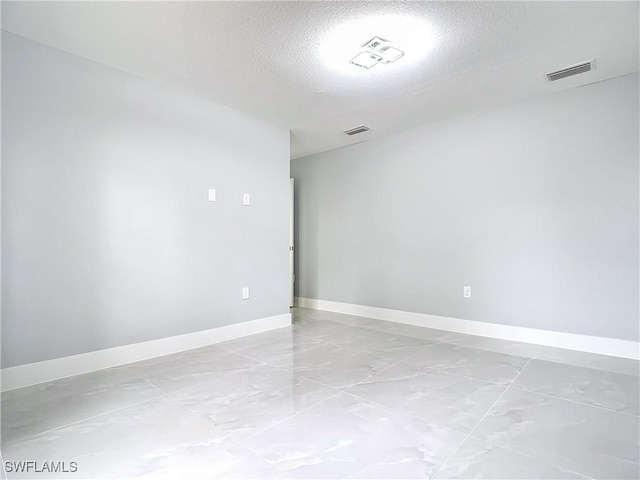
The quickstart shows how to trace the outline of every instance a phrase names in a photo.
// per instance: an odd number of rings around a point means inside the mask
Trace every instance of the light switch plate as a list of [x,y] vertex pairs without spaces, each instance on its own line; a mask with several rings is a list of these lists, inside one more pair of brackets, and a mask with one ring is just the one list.
[[245,300],[250,298],[249,289],[249,287],[243,287],[242,290],[242,299]]
[[213,202],[217,201],[216,200],[216,191],[217,190],[209,188],[211,189],[208,189],[208,201]]

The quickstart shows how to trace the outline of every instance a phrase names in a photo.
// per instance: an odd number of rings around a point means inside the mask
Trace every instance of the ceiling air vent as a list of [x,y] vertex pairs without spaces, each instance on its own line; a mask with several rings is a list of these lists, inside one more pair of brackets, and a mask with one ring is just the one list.
[[590,71],[595,70],[595,59],[591,59],[591,60],[574,65],[552,72],[544,74],[548,81],[556,81],[561,79],[579,74],[585,73]]
[[366,125],[361,125],[345,131],[344,133],[351,136],[365,132],[369,130],[369,127],[365,126]]

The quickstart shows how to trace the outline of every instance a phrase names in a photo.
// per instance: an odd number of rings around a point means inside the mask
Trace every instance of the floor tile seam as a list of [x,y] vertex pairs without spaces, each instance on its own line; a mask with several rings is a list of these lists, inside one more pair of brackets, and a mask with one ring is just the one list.
[[319,342],[320,342],[320,344],[312,346],[308,348],[315,348],[320,347],[324,345],[330,345],[339,346],[334,341],[330,341],[325,338],[313,337],[315,336],[300,334],[301,333],[296,333],[296,335],[303,336],[301,337]]
[[[174,403],[188,411],[191,414],[202,420],[215,429],[216,432],[221,434],[221,440],[229,440],[234,441],[236,445],[240,443],[228,434],[222,430],[217,427],[211,420],[197,413],[174,397],[173,395],[179,391],[175,391],[173,392],[165,392],[165,396],[173,401]],[[225,449],[219,448],[219,450],[227,450]],[[158,389],[162,391],[159,387]]]
[[[537,349],[536,353],[531,356],[514,355],[505,353],[507,355],[520,356],[524,358],[528,358],[551,361],[557,363],[566,363],[564,362],[558,362],[552,359],[540,357],[544,348],[555,348],[566,351],[599,355],[594,353],[551,346],[534,343],[508,340],[494,337],[487,337],[479,335],[474,335],[442,329],[434,329],[436,330],[453,334],[465,335],[475,337],[499,340],[510,342],[520,345],[527,345]],[[405,325],[405,326],[421,328],[433,328],[420,325],[415,325],[401,322],[380,320],[388,323],[392,326]],[[607,372],[618,373],[631,376],[640,377],[640,373],[636,375],[628,374],[604,368],[588,367],[581,365],[574,365],[576,366],[598,370]],[[433,339],[436,343],[444,343],[461,346],[469,348],[473,348],[465,345],[443,340]],[[309,309],[315,312],[328,312],[322,310],[314,309]],[[362,318],[370,318],[357,315],[352,315]],[[375,321],[380,319],[371,318]],[[367,327],[371,328],[375,327]],[[494,352],[498,353],[502,352]]]
[[[425,338],[421,338],[409,336],[400,335],[396,334],[391,334],[397,337],[406,338],[410,339],[414,341],[419,341],[423,344],[419,345],[406,345],[406,347],[422,347],[422,348],[435,345],[441,343],[443,343],[437,340],[429,338],[429,339]],[[381,333],[385,333],[387,332],[383,332]]]
[[[405,340],[410,340],[414,342],[419,342],[419,344],[409,344],[390,346],[397,348],[403,348],[418,347],[423,348],[432,345],[436,342],[430,339],[426,339],[404,336],[391,333],[387,332],[375,331],[368,331],[369,334],[373,333],[382,334],[384,335],[382,339],[378,338],[376,339],[384,341],[390,338],[397,338]],[[386,345],[385,348],[391,347],[388,345]],[[366,340],[366,337],[363,339]]]
[[[491,337],[480,337],[484,338],[509,342],[519,345],[532,346],[533,348],[538,347],[536,353],[529,355],[511,353],[485,349],[475,346],[457,342],[454,340],[447,340],[435,338],[429,340],[433,342],[461,347],[470,349],[483,351],[528,359],[540,360],[567,365],[583,368],[586,368],[608,373],[614,373],[639,378],[640,374],[632,374],[606,368],[591,366],[572,364],[561,360],[542,357],[540,349],[547,346],[523,342],[516,342],[508,340]],[[558,347],[550,347],[572,352],[591,354],[590,353],[577,350],[565,349]],[[418,328],[429,328],[427,327],[415,326]],[[469,334],[460,334],[464,336]],[[449,332],[452,333],[459,333],[457,332]]]
[[[261,366],[267,365],[263,362],[260,361],[261,365],[252,366],[241,368],[234,368],[226,370],[220,371],[214,371],[214,373],[219,372],[219,373],[228,372],[247,370]],[[156,389],[163,393],[163,394],[168,395],[168,393],[164,390],[154,383],[152,379],[141,377],[145,381]],[[192,384],[184,387],[177,388],[170,393],[180,392],[194,386],[199,382],[196,382],[196,384]],[[252,360],[258,361],[255,359],[241,355]],[[198,372],[201,373],[212,373],[210,372]]]
[[[412,365],[407,363],[408,366],[419,369],[421,374],[429,374],[436,373],[451,377],[460,377],[461,379],[468,380],[482,384],[486,387],[499,387],[503,389],[507,388],[507,384],[500,384],[477,378],[463,375],[456,373],[439,370],[426,367]],[[361,386],[370,383],[381,383],[379,382],[371,382],[366,379],[346,388],[350,389],[356,386]],[[396,364],[388,368],[377,373],[382,373],[387,370],[406,362],[401,361]],[[390,378],[382,381],[391,381],[402,380],[405,378],[392,379],[394,378]],[[428,391],[437,390],[434,388],[430,388]]]
[[507,388],[510,383],[502,383],[496,382],[482,378],[476,377],[455,372],[448,371],[430,367],[417,366],[417,367],[430,369],[436,372],[446,375],[456,376],[465,379],[484,384],[488,386]]
[[505,388],[501,394],[493,403],[487,410],[483,416],[479,420],[469,433],[471,436],[480,423],[485,419],[488,414],[495,406],[501,399],[524,371],[529,364],[533,359],[529,359],[516,375],[505,387]]
[[372,354],[375,352],[372,352],[351,347],[342,345],[335,341],[331,341],[324,339],[313,337],[306,337],[322,342],[324,345],[315,345],[304,350],[308,350],[312,348],[317,348],[321,347],[325,345],[329,345],[342,349],[347,350],[353,350],[362,353]]
[[305,337],[320,342],[319,344],[315,345],[312,346],[304,350],[307,350],[311,348],[315,348],[331,346],[340,347],[340,346],[332,342],[322,339],[310,337]]
[[160,392],[164,395],[167,395],[167,392],[163,390],[163,389],[156,385],[149,379],[142,377],[141,377],[145,382],[153,388]]
[[[388,328],[409,327],[419,328],[429,330],[441,332],[453,333],[457,333],[459,332],[454,332],[450,330],[441,329],[436,327],[419,324],[404,322],[406,321],[391,320],[387,320],[375,318],[370,319],[377,320],[386,324],[385,327]],[[371,317],[363,317],[365,318],[369,318]]]
[[443,469],[464,443],[468,438],[472,436],[473,432],[477,429],[478,425],[485,419],[487,415],[495,406],[505,394],[508,390],[510,385],[515,381],[524,370],[529,363],[533,359],[529,359],[510,383],[505,388],[495,401],[489,407],[475,425],[463,439],[449,456],[445,460],[436,471],[431,478],[437,477],[438,473]]
[[537,457],[536,456],[519,450],[504,444],[501,444],[497,442],[487,440],[475,435],[471,434],[470,433],[469,437],[478,441],[494,446],[501,448],[510,452],[536,461],[555,468],[561,470],[563,470],[588,478],[586,479],[595,480],[594,478],[586,474],[542,459]]
[[95,419],[103,416],[108,415],[136,406],[149,402],[155,401],[162,398],[166,397],[166,394],[162,393],[154,397],[136,402],[110,410],[78,420],[48,429],[38,433],[29,435],[15,442],[8,442],[11,443],[18,443],[52,432]]
[[[330,322],[336,324],[350,327],[355,328],[359,328],[369,330],[373,330],[377,327],[368,326],[366,325],[362,325],[355,323],[350,323],[338,320],[326,319],[317,319],[318,322]],[[367,317],[357,317],[371,320],[375,320],[376,319],[371,319]]]
[[440,472],[448,463],[452,459],[456,453],[466,441],[469,438],[470,434],[466,434],[462,439],[452,451],[450,455],[448,455],[429,478],[432,479],[436,478]]
[[[235,353],[239,354],[243,352],[244,351],[252,350],[252,348],[248,348],[241,350],[235,350],[227,346],[220,345],[219,343],[215,343],[210,345],[215,346],[230,353]],[[297,333],[292,333],[292,335],[294,335],[302,337],[306,339],[317,341],[321,341],[322,340],[318,339]],[[262,332],[264,333],[268,333],[268,331],[266,332]],[[261,334],[257,334],[255,335],[259,335]],[[232,340],[236,340],[238,339],[234,339]],[[318,346],[320,345],[316,345],[314,346]]]
[[[413,364],[405,360],[404,362],[408,363],[412,366],[418,368],[425,368],[429,370],[435,371],[440,373],[462,377],[472,380],[487,383],[495,386],[506,387],[511,383],[500,383],[489,380],[482,378],[464,374],[456,372],[453,372],[430,366],[419,365]],[[519,371],[515,378],[519,375]]]
[[187,410],[187,411],[205,422],[222,435],[220,440],[224,441],[229,440],[235,443],[229,447],[225,448],[218,447],[217,450],[226,451],[237,446],[241,446],[265,461],[278,472],[282,474],[286,477],[291,478],[285,473],[280,470],[280,469],[245,445],[231,435],[221,429],[217,426],[209,419],[197,413],[174,397],[171,395],[177,392],[165,393],[167,398],[169,398],[175,403]]
[[389,332],[382,328],[376,326],[364,325],[352,324],[342,323],[343,325],[355,328],[359,328],[368,331],[368,332],[385,333],[393,334],[393,332]]
[[[318,324],[322,324],[329,323],[338,326],[350,327],[355,328],[360,328],[368,330],[372,330],[374,327],[360,325],[339,321],[328,319],[307,319],[306,325]],[[301,322],[297,322],[298,325],[303,325],[304,327],[305,322],[303,319]],[[296,325],[296,322],[293,322],[292,325]]]
[[248,441],[255,437],[264,433],[294,418],[300,414],[317,406],[327,401],[343,392],[337,390],[327,397],[317,401],[310,405],[278,421],[273,424],[258,431],[244,438],[240,439],[234,439],[234,440],[253,451],[250,447],[244,444],[244,442]]
[[[148,382],[171,399],[176,400],[173,396],[174,394],[181,393],[192,388],[201,387],[207,381],[196,381],[189,385],[173,389],[171,391],[167,391],[156,385],[151,380],[147,380]],[[239,372],[252,369],[257,367],[264,366],[264,364],[251,367],[229,369],[229,370],[218,371],[200,372],[205,374],[208,373],[218,373]]]
[[[608,368],[592,366],[593,365],[582,365],[571,363],[558,359],[556,359],[541,357],[539,353],[536,353],[532,355],[526,355],[503,352],[492,350],[484,349],[473,346],[435,339],[429,339],[434,343],[444,344],[492,353],[528,359],[538,360],[576,367],[594,370],[604,373],[610,373],[628,376],[635,378],[640,378],[640,373],[628,373]],[[567,349],[561,349],[571,352],[584,353],[588,354],[591,352],[586,352]],[[526,345],[535,345],[522,342],[517,342]],[[623,359],[634,361],[633,359]],[[493,337],[485,337],[489,339]],[[556,349],[560,347],[552,347]]]
[[[342,390],[330,386],[311,378],[308,378],[296,372],[292,372],[293,375],[318,384],[333,391],[334,393],[327,397],[283,419],[275,424],[260,431],[242,440],[247,440],[266,431],[275,426],[297,415],[297,414],[333,397],[342,392]],[[188,410],[195,415],[211,424],[215,427],[215,424],[209,419],[198,414],[185,405],[179,400],[174,397],[175,394],[184,392],[190,388],[192,388],[197,385],[193,385],[184,388],[169,392],[165,392],[165,395]],[[227,437],[240,444],[243,441],[235,439],[232,435],[227,435]],[[288,369],[282,369],[277,367],[273,367],[279,370],[288,371]],[[162,389],[158,388],[158,390],[163,391]],[[242,369],[246,371],[250,369]]]
[[357,385],[363,384],[364,383],[371,378],[376,375],[378,375],[387,371],[392,368],[397,366],[406,361],[411,355],[408,356],[408,357],[400,359],[401,360],[396,361],[390,365],[375,372],[371,377],[363,379],[359,381],[347,388],[351,388]]
[[[401,364],[404,360],[405,359],[402,359],[395,362],[389,366],[377,371],[372,377],[375,375],[378,375],[383,373]],[[369,379],[364,379],[348,388],[352,388],[354,386],[364,383],[364,382]]]
[[[212,345],[214,345],[218,348],[222,350],[223,350],[224,355],[221,355],[220,357],[208,359],[209,362],[211,362],[219,360],[219,359],[227,357],[232,354],[239,355],[249,358],[251,358],[238,351],[232,350],[226,347],[222,347],[215,344]],[[263,363],[265,362],[260,362]]]
[[[476,335],[466,334],[459,334],[462,335],[466,335],[472,337],[477,337],[482,339],[502,341],[511,343],[514,346],[529,346],[536,349],[536,353],[533,355],[519,355],[507,353],[504,353],[508,355],[523,356],[528,358],[532,358],[539,353],[538,352],[541,345],[531,343],[509,340],[501,338]],[[462,343],[456,343],[455,341],[451,341],[441,340],[441,343],[445,343],[471,348],[476,348],[476,347]],[[456,332],[450,332],[453,333],[458,333]],[[495,352],[498,353],[503,353],[501,352]]]
[[[418,368],[425,368],[443,373],[455,375],[481,381],[495,385],[503,386],[508,385],[504,383],[492,382],[491,380],[487,380],[483,378],[475,377],[456,372],[452,372],[435,367],[415,364],[411,362],[411,358],[417,357],[424,349],[429,348],[433,343],[423,346],[419,351],[407,355],[406,357],[399,360],[390,366],[378,371],[375,373],[380,373],[389,369],[403,362]],[[510,355],[526,360],[523,366],[519,369],[515,379],[525,367],[534,358],[528,357],[523,357],[515,355]],[[377,352],[368,352],[368,351],[345,347],[341,345],[335,345],[338,347],[347,350],[354,350],[360,352],[367,353],[374,356]],[[490,352],[494,354],[499,352]]]
[[[323,340],[306,335],[299,333],[294,333],[294,335],[297,335],[304,338],[304,339],[308,339],[322,342],[323,343],[327,343],[323,341]],[[320,345],[315,345],[318,346]]]
[[[259,362],[262,366],[266,365],[276,369],[285,370],[292,370],[291,368],[281,367],[277,365],[261,360],[243,353],[236,352],[232,352],[254,361]],[[298,354],[313,349],[320,347],[324,345],[314,345],[295,352],[293,353]],[[253,367],[248,368],[254,368],[258,366]]]
[[610,412],[624,415],[638,419],[640,419],[640,414],[635,414],[621,411],[599,405],[596,405],[579,401],[548,393],[544,393],[532,390],[527,389],[516,385],[510,385],[509,387],[522,392],[536,394],[541,396],[555,399],[569,402]]
[[502,352],[480,348],[478,347],[454,343],[443,341],[437,341],[437,343],[449,345],[466,349],[480,352],[506,356],[509,357],[513,357],[522,359],[527,360],[527,362],[535,358],[533,356]]
[[[167,398],[171,399],[174,403],[183,408],[191,414],[195,416],[199,419],[205,422],[214,429],[216,433],[221,433],[221,441],[227,440],[231,440],[237,444],[240,442],[233,438],[228,434],[220,429],[209,419],[199,414],[178,400],[169,393],[166,394]],[[221,447],[220,450],[224,450]]]
[[359,400],[367,402],[383,408],[410,418],[427,424],[434,425],[454,433],[461,435],[467,435],[467,432],[455,429],[450,426],[445,425],[437,421],[424,419],[412,414],[394,407],[363,397],[347,390],[345,390],[342,392],[354,397],[355,397]]
[[[539,349],[532,355],[520,355],[512,353],[500,352],[482,349],[472,346],[436,338],[428,339],[435,343],[440,343],[478,350],[530,359],[542,360],[585,368],[588,368],[604,372],[615,373],[635,377],[640,377],[640,373],[636,374],[631,374],[605,368],[601,368],[592,366],[576,365],[554,359],[541,357],[541,349],[548,346],[538,344],[523,342],[519,342],[491,337],[479,337],[483,338],[501,340],[507,342],[511,342],[518,345],[524,345]],[[430,328],[417,325],[405,324],[397,322],[387,322],[396,325],[405,325],[420,328]],[[577,350],[565,349],[558,347],[550,347],[570,352],[587,353],[591,353]],[[445,330],[440,330],[444,332],[473,336],[473,335],[466,334]],[[393,334],[393,332],[387,332],[384,330],[375,329],[376,331]]]
[[[494,337],[475,335],[449,330],[438,329],[434,329],[449,334],[466,335],[464,336],[484,338],[491,340],[498,340],[512,343],[516,345],[521,345],[530,346],[536,349],[536,353],[532,355],[519,355],[511,353],[497,352],[490,350],[486,350],[486,351],[525,358],[533,358],[542,360],[555,361],[537,357],[540,355],[540,350],[548,346],[539,344],[510,340]],[[437,343],[442,343],[479,350],[483,350],[470,345],[459,343],[454,340],[450,341],[435,338],[430,340]],[[428,329],[429,328],[433,329],[434,328],[420,325],[415,325],[406,323],[390,321],[385,321],[393,326],[403,325],[411,327],[422,328]],[[575,351],[582,353],[590,353],[569,349],[564,349],[560,347],[551,347],[574,352]],[[373,328],[379,331],[385,331],[372,327],[365,327],[368,328]],[[604,371],[612,371],[605,369],[597,369]],[[369,317],[360,317],[364,319]],[[622,372],[613,372],[617,374]],[[386,332],[390,334],[394,332]],[[594,368],[592,367],[584,367],[587,368]]]
[[304,350],[308,350],[312,348],[318,348],[329,345],[332,346],[342,348],[337,344],[333,342],[327,340],[314,337],[306,337],[321,342],[321,344],[315,345],[310,347]]
[[[173,366],[172,364],[167,364],[169,365],[164,365],[164,370],[156,371],[146,372],[141,369],[139,373],[137,373],[138,377],[143,380],[152,385],[156,388],[161,389],[153,383],[152,378],[154,376],[156,376],[167,368]],[[192,365],[187,365],[187,367],[188,367]],[[232,353],[234,352],[230,352],[228,353]]]
[[[132,363],[122,365],[122,367],[125,367],[131,373],[133,377],[140,379],[148,383],[149,383],[148,379],[141,373],[141,369],[138,369],[140,368],[134,366],[136,362],[130,362]],[[159,357],[152,357],[150,360],[154,358],[161,358]]]
[[313,378],[307,377],[297,372],[291,370],[292,375],[311,382],[317,384],[334,391],[338,393],[342,392],[343,390],[337,387],[332,386],[319,381]]
[[[358,329],[362,330],[367,333],[387,333],[392,334],[392,332],[387,332],[379,330],[374,327],[358,325],[350,324],[328,320],[319,320],[315,323],[320,324],[326,323],[328,322],[340,327],[347,327],[351,329]],[[305,336],[304,332],[300,333],[301,332],[293,332],[296,334]],[[303,324],[300,328],[304,328]],[[311,337],[307,334],[306,336]]]
[[[351,351],[359,353],[364,353],[371,356],[377,356],[384,355],[384,351],[371,351],[363,350],[351,347],[342,346],[342,345],[335,344],[337,347],[347,351]],[[410,358],[420,353],[427,346],[419,348],[421,349],[418,352],[410,353],[398,360],[393,363],[389,366],[377,371],[375,374],[377,374],[387,370],[397,365],[402,362],[406,362]]]
[[521,373],[523,373],[530,363],[536,359],[532,357],[522,368],[513,380],[509,384],[507,388],[512,388],[517,390],[541,395],[547,397],[563,400],[578,404],[596,408],[629,416],[634,417],[640,417],[640,415],[636,415],[629,413],[616,410],[596,405],[589,404],[551,394],[547,394],[524,389],[517,386],[516,382]]
[[245,443],[246,442],[270,430],[275,428],[284,423],[291,420],[302,413],[323,403],[338,395],[343,392],[337,391],[334,394],[313,404],[308,407],[301,410],[286,418],[281,420],[258,432],[240,440],[234,439],[238,444],[252,453],[264,461],[277,471],[284,475],[287,479],[294,479],[295,477],[275,464],[271,461],[263,456],[254,449]]
[[119,380],[102,382],[102,384],[107,385],[109,389],[117,388],[131,383],[137,380],[141,380],[148,383],[147,379],[140,374],[135,367],[131,366],[137,362],[132,362],[124,364],[109,367],[101,368],[87,372],[60,378],[58,379],[42,382],[32,385],[30,385],[2,393],[7,393],[25,388],[29,388],[71,379],[71,378],[100,373],[118,369],[126,371],[130,378],[124,378]]
[[[358,385],[362,384],[374,376],[382,373],[406,361],[410,357],[406,357],[396,361],[388,366],[381,369],[372,374],[370,377],[366,377],[361,380],[354,383],[348,386],[340,388],[341,392]],[[359,350],[355,350],[356,352],[365,353],[371,355],[375,355],[374,353],[364,352]],[[353,349],[344,349],[348,351]],[[336,388],[335,386],[330,388]]]
[[[431,340],[437,343],[441,343],[473,349],[486,351],[525,358],[535,358],[538,354],[537,350],[534,355],[522,355],[511,353],[499,352],[491,350],[486,350],[462,343],[459,343],[454,340],[447,340],[440,338],[434,338],[429,340]],[[462,333],[449,330],[443,330],[435,329],[437,330],[451,334],[465,335],[471,337],[477,337],[490,340],[497,340],[506,342],[510,342],[516,345],[520,345],[531,346],[538,349],[545,346],[532,343],[513,341],[495,337],[491,337],[476,335]],[[432,328],[418,325],[403,324],[397,323],[400,325],[406,325],[418,328]],[[396,323],[395,321],[390,323]],[[568,350],[567,348],[562,350]]]
[[[615,370],[610,369],[584,365],[580,365],[573,363],[567,363],[566,361],[559,359],[554,359],[535,356],[534,355],[533,359],[547,362],[570,366],[570,367],[583,368],[587,369],[594,370],[601,373],[610,373],[627,376],[635,378],[640,378],[640,370],[636,373],[631,374],[622,372]],[[598,354],[593,354],[589,352],[584,352],[582,351],[565,349],[566,351],[573,352],[595,355],[600,355]],[[612,357],[615,358],[637,362],[640,369],[640,361],[635,360],[622,357]],[[551,348],[557,348],[556,346]]]
[[[168,357],[179,355],[184,355],[191,354],[196,351],[211,347],[221,350],[221,354],[220,357],[224,357],[230,353],[237,353],[219,345],[220,341],[215,343],[211,343],[170,353],[154,356],[137,361],[109,368],[113,368],[126,367],[133,371],[134,375],[144,378],[139,372],[141,372],[150,367],[157,367],[157,365],[141,366],[136,366],[137,364],[149,361],[158,360]],[[204,356],[204,352],[199,352],[199,356]],[[187,358],[193,358],[192,354]],[[166,365],[159,365],[162,367],[166,367]],[[184,357],[178,360],[184,360]]]
[[[499,443],[493,442],[489,442],[485,439],[479,437],[474,434],[477,428],[500,400],[507,392],[511,388],[521,391],[524,391],[513,385],[520,375],[534,358],[532,358],[524,365],[516,377],[507,385],[502,393],[489,408],[465,438],[465,440],[460,444],[456,450],[457,451],[464,442],[469,438],[473,438],[505,449],[509,451],[532,459],[554,467],[574,473],[588,478],[592,478],[588,475],[569,468],[546,461],[540,459],[527,453],[522,452]],[[440,468],[434,476],[443,468],[454,455],[455,451]],[[589,405],[578,402],[572,402],[592,407],[596,407],[593,405]],[[604,410],[612,411],[615,413],[624,413],[616,411],[602,408]],[[523,390],[528,393],[537,393]],[[554,397],[560,400],[565,400],[565,399]],[[634,417],[636,416],[627,414],[629,416]]]
[[[281,372],[289,372],[292,376],[297,377],[335,391],[339,393],[341,389],[323,383],[313,378],[307,377],[300,373],[290,368],[285,368],[266,363],[262,363],[261,365],[239,369],[227,370],[223,372],[235,372],[250,371],[254,369],[267,366]],[[174,394],[183,393],[190,389],[202,387],[203,383],[202,382],[198,382],[191,385],[176,389],[166,393],[167,396],[171,396],[172,399],[176,399],[173,396]],[[252,360],[257,360],[251,357],[246,357]],[[157,386],[158,390],[163,391]]]
[[[325,344],[334,346],[340,348],[346,348],[335,341],[328,340],[325,338],[321,338],[308,336],[307,338],[311,338],[315,340],[320,341]],[[316,348],[321,346],[323,345],[317,345],[312,348]]]
[[[255,367],[267,365],[266,362],[262,361],[250,356],[243,353],[231,351],[229,351],[229,353],[235,354],[259,363],[261,365],[257,365],[249,367],[241,368],[239,369],[235,368],[227,370],[219,371],[221,372],[225,371],[242,370],[250,369]],[[215,360],[217,359],[212,359]]]
[[211,344],[223,350],[228,353],[240,353],[235,350],[230,349],[232,348],[221,346],[223,345],[217,344]]
[[[543,349],[547,347],[552,348],[556,348],[563,351],[589,354],[594,355],[601,355],[589,352],[585,352],[578,350],[574,350],[558,347],[551,347],[544,345],[519,341],[515,341],[492,337],[486,337],[477,335],[473,335],[447,330],[439,330],[439,331],[467,336],[485,338],[491,340],[498,340],[512,343],[518,345],[530,346],[537,349],[536,353],[532,355],[520,355],[511,353],[499,352],[488,350],[485,351],[524,358],[542,360],[576,366],[578,367],[589,368],[604,372],[617,373],[634,377],[640,377],[640,371],[636,374],[631,374],[609,369],[590,366],[578,365],[570,364],[563,361],[557,361],[557,359],[553,359],[541,357]],[[440,339],[428,339],[436,343],[444,343],[478,350],[482,350],[476,347],[444,340]],[[406,324],[398,322],[389,322],[388,323],[395,326],[404,325],[419,328],[431,328],[418,325]],[[627,360],[635,361],[634,359],[622,359]],[[385,331],[383,330],[375,329],[378,331]],[[394,332],[385,332],[392,334]]]
[[370,355],[374,355],[378,352],[376,352],[370,350],[366,350],[348,345],[345,345],[333,342],[325,342],[340,349],[348,351],[352,351],[360,353],[364,353]]

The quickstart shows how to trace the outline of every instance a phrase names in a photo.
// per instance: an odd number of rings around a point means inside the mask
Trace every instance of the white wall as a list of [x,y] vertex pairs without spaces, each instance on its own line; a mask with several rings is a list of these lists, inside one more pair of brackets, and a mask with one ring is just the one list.
[[[400,134],[291,161],[297,196],[297,296],[494,323],[637,341],[639,337],[639,77],[635,74],[505,107],[419,128]],[[463,285],[473,286],[473,299],[462,299]]]
[[[255,319],[288,313],[288,226],[289,132],[241,113],[4,32],[2,36],[2,298],[2,365],[12,366],[197,331]],[[217,188],[218,202],[207,202],[207,188]],[[251,287],[251,300],[241,301],[241,287]],[[243,192],[252,194],[251,207],[241,206]]]

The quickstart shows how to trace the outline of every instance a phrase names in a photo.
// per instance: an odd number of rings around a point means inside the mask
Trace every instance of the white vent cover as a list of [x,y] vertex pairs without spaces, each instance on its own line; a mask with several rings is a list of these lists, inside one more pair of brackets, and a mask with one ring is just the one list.
[[344,133],[348,135],[354,135],[365,132],[369,130],[369,127],[368,127],[364,125],[361,125],[345,131]]
[[559,80],[568,77],[595,70],[595,59],[591,59],[591,60],[577,64],[552,72],[545,74],[546,79],[551,82]]

